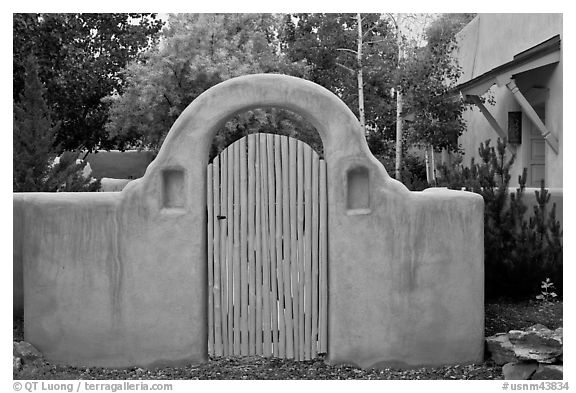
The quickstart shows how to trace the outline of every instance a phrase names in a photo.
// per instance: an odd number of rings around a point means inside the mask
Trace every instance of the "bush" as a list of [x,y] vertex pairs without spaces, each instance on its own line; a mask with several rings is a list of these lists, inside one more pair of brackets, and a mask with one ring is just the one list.
[[[409,153],[405,153],[402,160],[402,166],[400,171],[401,181],[410,191],[420,191],[430,187],[427,181],[426,169],[426,165],[424,160],[417,156]],[[395,155],[394,150],[395,146],[389,143],[387,145],[381,144],[385,147],[380,149],[379,154],[375,155],[384,166],[390,176],[394,178],[395,170]],[[371,151],[375,150],[371,145]]]
[[402,183],[411,191],[421,191],[431,186],[427,183],[426,164],[424,160],[414,155],[407,154],[404,158],[400,174]]
[[82,172],[86,163],[76,163],[79,152],[67,159],[61,156],[60,163],[54,164],[58,148],[54,146],[57,131],[61,123],[53,123],[50,109],[44,100],[45,88],[38,77],[38,66],[37,61],[33,56],[29,56],[26,61],[25,83],[23,92],[19,102],[14,102],[13,125],[13,192],[99,191],[100,185],[100,180],[82,176]]
[[458,163],[450,167],[442,164],[439,168],[439,185],[454,189],[463,189],[477,193],[483,196],[485,204],[484,221],[485,275],[485,295],[489,300],[504,297],[518,300],[522,299],[533,298],[539,293],[541,281],[548,276],[554,284],[560,297],[562,292],[562,232],[559,222],[556,218],[556,204],[548,209],[550,195],[544,187],[543,181],[539,191],[535,191],[537,203],[531,216],[526,219],[527,206],[523,202],[526,178],[526,168],[518,179],[519,186],[515,194],[510,195],[508,191],[510,180],[509,170],[515,159],[514,155],[508,160],[505,156],[506,144],[498,139],[496,148],[490,146],[490,139],[480,145],[479,152],[481,163],[476,164],[472,158],[470,167],[464,167]]

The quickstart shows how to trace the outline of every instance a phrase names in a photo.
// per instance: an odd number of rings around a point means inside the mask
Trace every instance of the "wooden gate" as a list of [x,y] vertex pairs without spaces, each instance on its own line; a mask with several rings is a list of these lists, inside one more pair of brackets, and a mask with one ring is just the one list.
[[252,134],[237,141],[224,150],[208,167],[207,205],[208,218],[209,354],[219,356],[258,355],[307,360],[327,351],[327,217],[326,164],[307,144],[289,137],[269,134]]

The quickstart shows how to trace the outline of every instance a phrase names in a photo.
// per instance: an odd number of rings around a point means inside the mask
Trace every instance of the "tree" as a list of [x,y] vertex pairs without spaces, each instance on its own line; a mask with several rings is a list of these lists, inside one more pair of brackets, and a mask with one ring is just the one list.
[[[123,94],[110,97],[111,107],[110,120],[106,127],[110,134],[129,139],[133,146],[157,149],[178,116],[197,96],[217,83],[236,76],[255,73],[283,73],[302,77],[306,75],[307,69],[306,64],[289,61],[279,50],[279,42],[276,37],[276,31],[281,19],[271,14],[181,14],[170,16],[168,28],[164,30],[160,47],[145,52],[142,62],[132,62],[126,69],[127,87]],[[216,140],[216,152],[221,149],[223,143],[231,142],[254,128],[255,124],[271,126],[270,120],[276,115],[269,110],[255,110],[231,120],[234,125],[222,128],[221,134]],[[283,113],[283,121],[296,121],[297,117]]]
[[402,78],[402,69],[405,59],[408,47],[417,47],[421,46],[421,34],[422,26],[426,24],[431,16],[428,14],[386,14],[388,19],[392,22],[396,35],[396,43],[398,54],[396,68],[396,85],[391,92],[396,95],[396,130],[395,153],[395,160],[394,164],[395,172],[395,177],[398,181],[402,179],[402,158],[404,154],[405,146],[403,146],[403,140],[404,116],[405,116],[403,103],[404,101],[401,82]]
[[448,93],[455,85],[461,73],[460,68],[450,56],[456,45],[455,36],[458,31],[473,18],[475,14],[443,14],[431,23],[424,33],[428,43],[425,47],[413,48],[404,65],[402,72],[402,87],[406,94],[406,111],[415,115],[409,127],[407,139],[411,145],[430,146],[438,152],[444,149],[454,152],[459,151],[458,138],[465,129],[465,124],[462,118],[462,114],[466,107],[462,102],[452,99]]
[[[459,78],[459,68],[453,61],[450,55],[455,46],[455,34],[473,18],[473,14],[443,14],[439,16],[433,16],[429,14],[387,14],[396,29],[398,53],[396,99],[397,103],[396,126],[396,142],[395,177],[400,181],[403,170],[403,157],[409,147],[415,146],[425,151],[427,182],[434,182],[434,176],[428,179],[429,167],[434,165],[432,152],[444,149],[451,151],[458,151],[458,136],[464,131],[464,124],[461,117],[464,107],[462,103],[452,100],[447,93]],[[406,116],[411,118],[409,122],[405,122]],[[430,156],[432,160],[431,166],[428,160]]]
[[302,140],[310,146],[322,157],[324,153],[322,141],[316,129],[299,114],[287,110],[276,108],[269,108],[265,110],[261,109],[252,110],[241,113],[229,120],[215,136],[212,146],[212,150],[210,154],[210,160],[235,141],[247,135],[260,132],[284,135]]
[[100,182],[82,175],[85,163],[77,163],[75,159],[62,160],[55,165],[54,162],[57,155],[53,146],[60,123],[53,124],[49,108],[44,100],[46,89],[39,80],[38,73],[38,65],[36,59],[31,55],[25,60],[25,74],[23,91],[18,103],[14,105],[13,124],[13,192],[65,191],[97,191],[100,186]]
[[110,140],[104,128],[108,113],[108,103],[101,101],[106,96],[123,91],[124,77],[121,71],[130,60],[137,58],[142,51],[153,43],[162,26],[162,21],[156,20],[155,14],[108,14],[13,14],[13,21],[13,98],[17,103],[24,88],[24,62],[29,54],[33,54],[38,60],[39,65],[38,74],[47,87],[45,98],[54,118],[60,122],[60,127],[56,133],[55,143],[63,150],[110,148],[123,144],[118,138]]
[[393,103],[389,93],[394,79],[390,69],[395,64],[397,55],[393,45],[394,33],[387,22],[377,14],[296,14],[287,16],[280,36],[287,55],[293,61],[305,61],[310,67],[310,80],[327,88],[340,97],[358,117],[361,122],[364,117],[367,133],[389,133],[393,128],[390,115],[394,109]]
[[[395,90],[396,98],[396,134],[395,157],[395,178],[400,181],[401,177],[402,149],[403,118],[403,106],[402,89],[400,84],[398,84]],[[396,33],[396,40],[398,51],[397,69],[400,70],[402,60],[404,56],[403,43],[403,37],[401,29],[402,18],[398,15],[394,16],[390,14],[390,19],[392,20]]]

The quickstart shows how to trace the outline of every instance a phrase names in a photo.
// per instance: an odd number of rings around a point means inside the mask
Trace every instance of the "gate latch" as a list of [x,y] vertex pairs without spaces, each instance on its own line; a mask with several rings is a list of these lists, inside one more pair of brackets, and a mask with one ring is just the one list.
[[219,220],[226,219],[226,216],[217,215],[217,219]]

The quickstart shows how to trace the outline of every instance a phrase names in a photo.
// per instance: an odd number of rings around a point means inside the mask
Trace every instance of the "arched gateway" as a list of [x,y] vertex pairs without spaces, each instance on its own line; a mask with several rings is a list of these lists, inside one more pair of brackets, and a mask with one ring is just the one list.
[[251,75],[228,80],[204,92],[184,111],[172,127],[156,159],[149,166],[144,177],[131,183],[119,194],[14,194],[15,258],[21,258],[24,267],[25,337],[50,359],[71,364],[119,367],[135,365],[146,366],[206,361],[207,357],[207,300],[206,170],[211,141],[219,127],[236,113],[258,107],[278,106],[298,113],[315,126],[322,138],[327,166],[328,215],[328,360],[332,363],[347,363],[369,368],[390,365],[433,365],[482,361],[483,350],[483,201],[479,195],[445,190],[411,192],[388,175],[382,164],[371,155],[359,122],[345,104],[329,91],[309,81],[283,75]]

